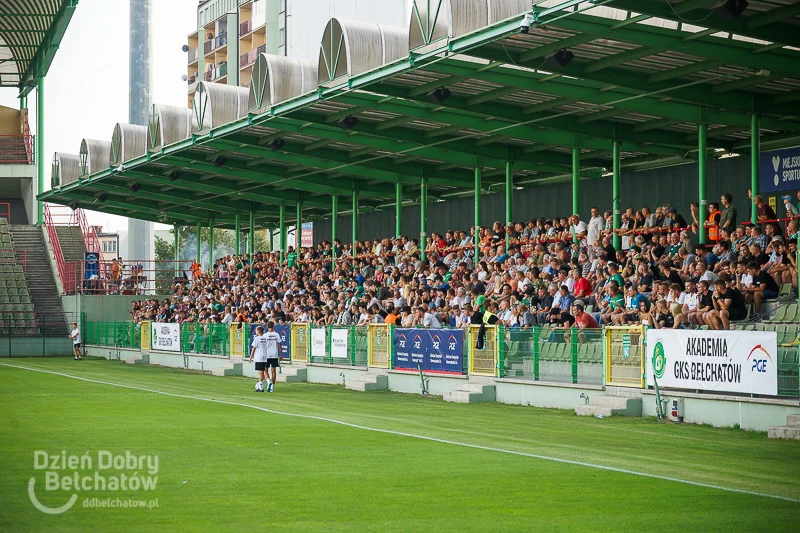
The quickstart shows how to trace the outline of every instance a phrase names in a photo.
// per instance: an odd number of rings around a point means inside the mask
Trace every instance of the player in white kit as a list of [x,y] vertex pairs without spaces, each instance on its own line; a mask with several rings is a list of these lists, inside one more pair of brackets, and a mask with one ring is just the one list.
[[[270,321],[267,325],[268,330],[265,334],[263,326],[258,326],[251,345],[251,353],[249,358],[249,362],[255,361],[255,368],[258,373],[259,379],[255,387],[255,392],[264,392],[264,380],[268,382],[268,392],[273,392],[276,375],[276,370],[282,350],[281,338],[279,334],[274,331],[274,323]],[[271,376],[267,375],[271,367]]]

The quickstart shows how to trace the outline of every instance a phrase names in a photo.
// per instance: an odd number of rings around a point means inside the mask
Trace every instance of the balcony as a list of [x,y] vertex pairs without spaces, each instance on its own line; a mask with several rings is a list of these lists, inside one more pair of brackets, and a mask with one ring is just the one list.
[[211,68],[204,73],[204,81],[214,81],[224,77],[228,75],[228,70],[227,63],[223,62],[218,67]]
[[253,28],[252,23],[252,19],[251,19],[241,23],[239,29],[239,36],[243,36],[251,32]]
[[204,55],[208,55],[210,53],[215,49],[214,44],[214,40],[209,40],[211,41],[206,41],[203,45],[204,51]]
[[187,54],[188,56],[188,64],[190,64],[198,60],[199,56],[199,52],[197,48],[193,48],[195,49],[190,49]]
[[33,156],[33,136],[28,134],[18,134],[16,135],[0,135],[0,164],[13,164],[32,165],[34,161]]
[[218,36],[214,39],[214,45],[215,43],[214,49],[217,49],[227,45],[228,40],[227,39],[227,33],[223,33]]

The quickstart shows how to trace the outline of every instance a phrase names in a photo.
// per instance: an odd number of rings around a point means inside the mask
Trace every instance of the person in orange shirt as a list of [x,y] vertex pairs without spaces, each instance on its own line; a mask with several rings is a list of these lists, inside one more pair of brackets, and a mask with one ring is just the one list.
[[192,264],[190,268],[190,270],[192,273],[192,278],[193,280],[199,278],[199,277],[202,273],[202,269],[199,263],[198,263],[196,259],[195,259]]

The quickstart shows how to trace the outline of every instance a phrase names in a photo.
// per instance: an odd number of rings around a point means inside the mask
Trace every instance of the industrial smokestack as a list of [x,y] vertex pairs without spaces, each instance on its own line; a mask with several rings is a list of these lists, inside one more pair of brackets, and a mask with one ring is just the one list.
[[[129,76],[129,123],[137,125],[147,125],[151,106],[151,8],[151,0],[130,0],[130,35]],[[128,259],[148,261],[152,261],[154,257],[153,223],[134,219],[128,219]],[[153,265],[145,265],[145,269],[150,269]]]

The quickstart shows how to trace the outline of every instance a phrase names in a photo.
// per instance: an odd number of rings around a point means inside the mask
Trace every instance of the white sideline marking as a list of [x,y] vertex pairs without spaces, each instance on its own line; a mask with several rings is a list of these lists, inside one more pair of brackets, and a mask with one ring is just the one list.
[[1,366],[49,374],[82,381],[146,392],[179,398],[196,400],[242,407],[258,410],[272,414],[327,422],[357,429],[423,440],[481,450],[526,457],[572,465],[679,483],[705,488],[800,503],[800,499],[704,483],[667,476],[659,475],[590,463],[529,453],[455,441],[444,439],[392,430],[368,427],[339,420],[323,417],[293,413],[288,413],[248,404],[174,393],[134,386],[98,380],[52,371],[4,363],[0,363]]

